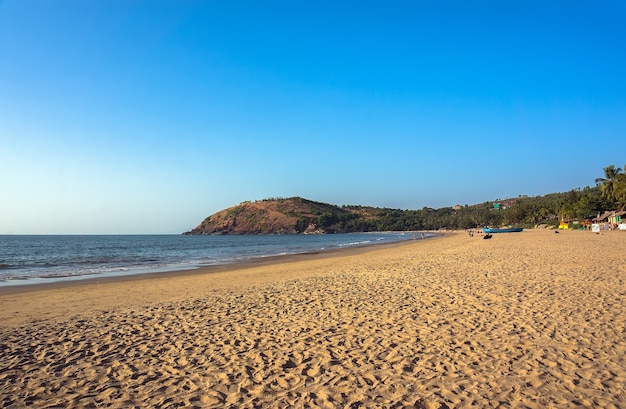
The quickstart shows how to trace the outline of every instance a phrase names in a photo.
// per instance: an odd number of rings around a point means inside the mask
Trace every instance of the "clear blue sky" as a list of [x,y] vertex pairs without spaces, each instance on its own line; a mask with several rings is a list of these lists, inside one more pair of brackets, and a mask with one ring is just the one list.
[[593,185],[607,164],[626,165],[626,3],[620,0],[594,1],[251,1],[5,0],[0,2],[0,234],[59,233],[178,233],[193,228],[208,215],[246,200],[297,196],[337,205],[356,204],[407,209],[461,205],[521,195],[541,195]]

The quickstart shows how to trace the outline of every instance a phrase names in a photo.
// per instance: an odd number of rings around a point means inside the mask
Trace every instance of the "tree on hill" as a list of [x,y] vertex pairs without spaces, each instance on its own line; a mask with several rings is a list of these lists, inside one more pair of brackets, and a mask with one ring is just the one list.
[[361,205],[339,206],[307,200],[299,197],[263,199],[264,204],[246,202],[215,214],[207,218],[189,234],[230,234],[293,233],[314,232],[337,233],[383,231],[404,231],[450,229],[466,229],[504,224],[509,224],[524,227],[532,227],[538,224],[558,225],[560,219],[581,221],[592,218],[608,210],[615,210],[617,206],[626,207],[626,173],[612,165],[604,168],[605,177],[596,179],[596,186],[575,189],[564,193],[555,193],[534,197],[522,197],[502,201],[506,206],[495,207],[493,202],[436,209],[427,207],[417,210],[406,210],[370,207]]

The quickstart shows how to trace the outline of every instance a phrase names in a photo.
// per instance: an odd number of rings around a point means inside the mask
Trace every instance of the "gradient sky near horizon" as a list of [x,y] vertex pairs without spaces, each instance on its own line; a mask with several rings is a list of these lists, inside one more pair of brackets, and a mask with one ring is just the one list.
[[592,186],[607,165],[626,165],[626,4],[620,0],[572,1],[162,1],[0,0],[0,234],[101,234],[180,233],[194,227],[208,215],[246,200],[295,196],[338,205],[356,204],[405,209],[471,204],[520,195],[541,195]]

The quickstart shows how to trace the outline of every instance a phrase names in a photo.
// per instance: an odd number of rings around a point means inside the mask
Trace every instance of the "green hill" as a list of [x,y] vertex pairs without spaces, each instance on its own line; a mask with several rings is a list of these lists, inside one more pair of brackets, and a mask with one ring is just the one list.
[[517,198],[490,201],[479,204],[439,208],[441,209],[425,208],[417,210],[405,210],[354,205],[350,206],[340,206],[312,201],[298,197],[270,199],[252,202],[245,202],[218,212],[208,217],[194,229],[184,234],[298,234],[359,232],[380,231],[402,231],[452,229],[469,229],[481,226],[507,224],[525,227],[532,227],[538,224],[557,225],[562,218],[569,220],[582,220],[594,217],[605,210],[610,210],[614,204],[604,198],[599,187],[587,188],[563,193],[554,193],[543,196],[529,197],[521,196]]

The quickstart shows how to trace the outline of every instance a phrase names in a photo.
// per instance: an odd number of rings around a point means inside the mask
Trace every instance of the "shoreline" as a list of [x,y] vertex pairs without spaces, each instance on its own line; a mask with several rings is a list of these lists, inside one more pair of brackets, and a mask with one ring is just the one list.
[[[162,271],[138,272],[133,271],[128,273],[115,274],[111,275],[105,274],[89,274],[73,276],[62,276],[51,278],[47,277],[19,280],[7,285],[0,285],[0,295],[33,291],[49,288],[57,288],[77,286],[86,284],[131,281],[172,277],[188,275],[199,275],[258,267],[268,265],[310,260],[319,258],[334,257],[345,255],[360,254],[371,250],[398,246],[440,238],[458,232],[444,232],[424,239],[412,240],[402,240],[385,243],[376,243],[365,245],[330,249],[299,253],[264,256],[237,261],[224,262],[219,264],[194,266],[171,269],[166,268]],[[48,282],[26,283],[29,281],[42,280],[49,280]]]
[[460,232],[432,240],[399,242],[378,247],[307,256],[225,271],[100,282],[0,295],[0,407],[197,407],[208,408],[357,407],[372,408],[408,407],[435,409],[463,407],[579,407],[626,408],[626,267],[622,250],[626,245],[625,232],[532,231],[494,235],[489,241]]
[[[143,273],[104,277],[89,277],[78,280],[70,280],[31,284],[4,286],[0,287],[0,327],[18,325],[38,320],[63,318],[68,307],[65,303],[85,303],[85,310],[90,312],[103,309],[99,300],[115,300],[117,307],[138,306],[156,294],[145,286],[162,287],[159,291],[159,299],[151,302],[164,302],[171,299],[179,299],[181,294],[201,296],[201,292],[194,293],[192,289],[199,283],[209,291],[225,291],[231,289],[241,289],[248,286],[240,281],[245,278],[250,285],[257,285],[271,281],[279,277],[284,280],[295,279],[303,275],[288,273],[298,268],[301,263],[315,263],[326,266],[338,258],[354,258],[372,252],[378,252],[410,245],[421,245],[438,240],[442,240],[459,233],[447,232],[421,240],[409,240],[363,246],[342,248],[306,253],[271,256],[238,262],[188,269],[149,273]],[[20,305],[9,314],[8,304]],[[274,270],[279,270],[280,274],[274,274]]]
[[[49,275],[30,277],[11,278],[0,281],[0,294],[4,293],[6,288],[16,288],[18,292],[23,287],[33,287],[57,285],[70,285],[74,282],[78,283],[96,280],[132,279],[136,276],[144,275],[149,276],[176,274],[186,272],[194,272],[198,270],[209,271],[213,269],[220,270],[224,268],[238,268],[242,266],[266,263],[271,263],[282,258],[295,257],[340,251],[371,247],[402,242],[412,240],[406,239],[380,243],[376,242],[365,244],[354,244],[332,248],[307,250],[299,252],[285,252],[281,254],[261,255],[236,259],[226,259],[212,263],[197,262],[147,267],[138,266],[116,270],[92,273],[60,275]],[[446,234],[445,232],[429,232],[430,236],[425,239],[434,238]],[[394,233],[408,233],[406,232],[382,232],[383,234]],[[365,233],[358,234],[381,234],[379,233]],[[150,235],[137,235],[141,237]]]

